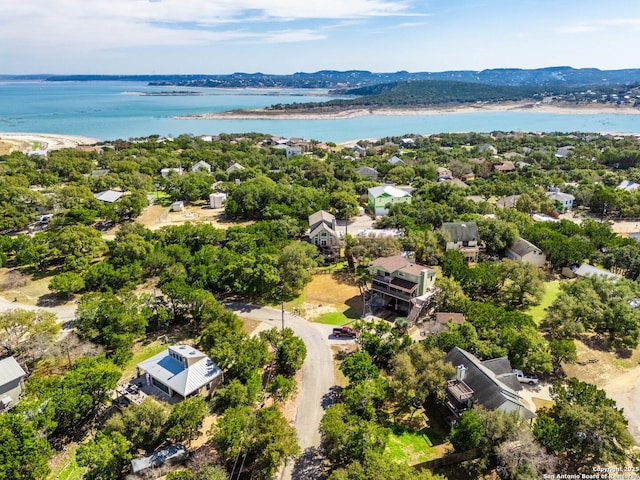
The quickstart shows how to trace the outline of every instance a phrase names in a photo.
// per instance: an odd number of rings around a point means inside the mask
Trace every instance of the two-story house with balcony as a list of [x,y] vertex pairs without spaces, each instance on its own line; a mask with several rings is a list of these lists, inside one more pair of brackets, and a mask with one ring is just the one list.
[[317,246],[320,252],[326,257],[332,257],[339,256],[339,251],[341,242],[337,232],[337,225],[335,216],[323,210],[311,214],[308,219],[309,223],[309,242]]
[[516,411],[525,419],[531,419],[535,417],[535,413],[526,405],[518,392],[523,390],[512,369],[508,359],[504,357],[482,361],[472,354],[455,346],[444,358],[444,362],[451,364],[456,368],[456,377],[447,382],[446,391],[446,404],[455,419],[459,418],[464,411],[479,405],[489,410],[500,410],[506,413]]
[[368,207],[375,216],[382,216],[388,214],[390,205],[398,203],[411,203],[412,195],[406,191],[390,185],[373,187],[368,189]]
[[407,258],[401,255],[378,258],[370,263],[370,271],[372,275],[372,296],[383,306],[404,314],[408,314],[419,298],[424,296],[432,290],[435,282],[436,271],[428,267],[410,262]]
[[480,241],[476,222],[444,222],[441,228],[445,233],[447,240],[445,246],[446,250],[459,250],[464,256],[466,261],[471,262],[477,261],[480,248]]

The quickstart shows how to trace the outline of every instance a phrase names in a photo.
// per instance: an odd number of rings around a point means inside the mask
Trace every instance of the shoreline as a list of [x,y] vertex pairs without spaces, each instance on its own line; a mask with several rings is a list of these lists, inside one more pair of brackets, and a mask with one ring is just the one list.
[[67,148],[73,148],[83,145],[94,145],[102,140],[79,135],[44,133],[14,132],[0,132],[0,144],[7,144],[10,151],[21,151],[24,153],[38,149],[49,151]]
[[450,106],[390,107],[348,107],[344,108],[332,107],[323,111],[322,107],[303,111],[258,109],[252,110],[237,110],[178,116],[172,118],[180,120],[208,120],[223,119],[256,120],[262,119],[277,120],[325,120],[348,119],[372,115],[387,116],[455,115],[460,114],[498,112],[514,112],[568,115],[590,115],[599,114],[636,115],[640,114],[640,108],[627,105],[621,106],[616,105],[588,104],[573,105],[569,104],[534,102],[509,102],[496,104],[469,104]]

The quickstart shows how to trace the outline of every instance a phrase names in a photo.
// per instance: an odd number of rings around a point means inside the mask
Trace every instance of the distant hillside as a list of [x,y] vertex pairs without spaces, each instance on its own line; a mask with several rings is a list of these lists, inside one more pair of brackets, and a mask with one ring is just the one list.
[[347,99],[338,99],[320,103],[298,103],[273,105],[270,110],[294,110],[333,107],[345,108],[350,107],[385,107],[428,106],[448,104],[460,104],[480,102],[492,103],[527,100],[536,101],[544,100],[558,102],[585,103],[624,103],[634,105],[640,101],[640,88],[638,83],[622,87],[618,85],[582,87],[560,86],[501,86],[464,82],[428,80],[424,81],[398,82],[368,86],[354,89],[341,90],[342,94],[355,96]]
[[191,87],[258,88],[264,87],[275,88],[311,88],[344,89],[406,81],[433,80],[475,83],[498,86],[569,86],[602,85],[626,85],[640,81],[640,69],[608,70],[601,70],[593,68],[576,69],[566,66],[535,69],[491,69],[479,71],[409,72],[403,71],[384,73],[376,73],[361,70],[341,71],[325,70],[312,73],[300,72],[288,75],[276,75],[260,73],[237,73],[226,75],[210,75],[204,74],[182,75],[36,75],[19,76],[0,75],[0,79],[33,79],[53,81],[146,81],[151,85]]

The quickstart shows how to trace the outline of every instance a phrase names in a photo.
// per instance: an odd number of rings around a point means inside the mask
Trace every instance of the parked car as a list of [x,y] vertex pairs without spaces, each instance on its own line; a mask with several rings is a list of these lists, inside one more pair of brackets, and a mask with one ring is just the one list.
[[336,327],[338,328],[333,328],[332,334],[334,337],[341,338],[343,337],[348,338],[356,338],[358,335],[358,331],[349,327]]
[[514,368],[513,372],[516,376],[519,382],[522,383],[526,383],[530,385],[533,385],[539,382],[538,377],[534,375],[530,375],[526,374],[522,371]]

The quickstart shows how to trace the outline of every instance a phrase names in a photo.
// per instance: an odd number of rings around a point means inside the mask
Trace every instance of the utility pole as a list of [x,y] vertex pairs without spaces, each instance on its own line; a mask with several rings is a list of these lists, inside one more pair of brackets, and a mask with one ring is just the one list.
[[281,330],[284,330],[284,317],[285,313],[284,306],[284,302],[282,302],[281,305]]

